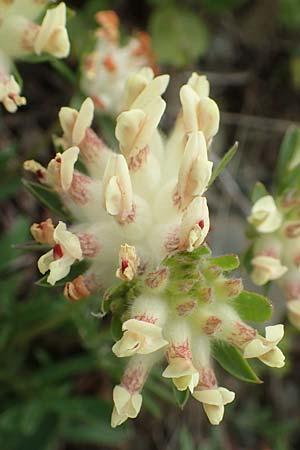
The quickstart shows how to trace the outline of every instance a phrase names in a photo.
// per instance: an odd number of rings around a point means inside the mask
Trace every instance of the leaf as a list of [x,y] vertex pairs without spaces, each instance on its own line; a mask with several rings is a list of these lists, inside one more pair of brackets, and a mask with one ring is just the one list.
[[22,183],[27,190],[48,209],[52,211],[57,215],[67,220],[71,217],[62,204],[57,194],[51,189],[38,183],[27,180],[22,178]]
[[116,445],[124,444],[129,438],[130,434],[127,429],[123,427],[116,429],[111,428],[109,422],[106,423],[100,422],[96,424],[80,424],[76,423],[72,424],[64,424],[62,429],[62,433],[65,438],[70,442],[78,444],[102,444],[106,446],[112,446],[116,449]]
[[288,30],[291,30],[298,31],[300,26],[300,19],[299,0],[279,0],[279,20],[284,27]]
[[207,51],[209,40],[209,33],[205,23],[201,19],[198,15],[186,8],[171,4],[164,6],[161,5],[155,9],[150,18],[150,34],[152,38],[152,44],[157,60],[159,64],[169,64],[178,68],[183,67],[194,62]]
[[262,382],[257,376],[247,361],[243,357],[240,351],[235,347],[223,341],[214,341],[212,344],[212,352],[213,356],[223,368],[232,375],[238,379],[247,382],[257,384]]
[[18,242],[24,240],[28,237],[29,231],[28,232],[29,225],[29,219],[22,216],[19,216],[14,223],[11,228],[0,240],[1,255],[0,266],[0,270],[7,266],[9,262],[18,257],[18,252],[12,246]]
[[263,322],[267,321],[271,318],[273,311],[272,305],[268,299],[268,298],[259,294],[243,290],[236,298],[234,298],[230,303],[235,309],[243,320],[257,322]]
[[175,399],[177,405],[182,409],[183,409],[188,400],[189,396],[189,390],[187,389],[184,391],[179,391],[173,384],[173,392]]
[[90,355],[70,357],[65,361],[60,362],[58,361],[54,364],[32,375],[31,381],[36,385],[48,385],[55,382],[63,380],[67,378],[78,374],[82,374],[98,368],[99,364],[94,355],[92,354]]
[[253,188],[251,195],[251,199],[252,203],[256,203],[259,199],[265,196],[269,195],[269,194],[263,183],[257,181]]
[[179,446],[180,450],[194,450],[195,448],[192,436],[186,426],[182,426],[179,432]]
[[27,252],[32,251],[46,251],[50,250],[51,246],[47,244],[42,244],[33,240],[31,241],[24,242],[22,243],[18,243],[12,246],[17,250],[19,250]]
[[111,330],[112,336],[115,341],[118,341],[122,336],[122,323],[121,319],[119,315],[113,315],[111,321]]
[[253,244],[249,246],[249,247],[244,253],[241,257],[242,264],[245,268],[247,272],[248,273],[250,274],[252,272],[253,268],[251,262],[253,258],[254,246]]
[[234,156],[237,151],[238,147],[238,142],[235,142],[233,146],[228,150],[221,160],[218,166],[214,169],[207,187],[211,186],[222,171],[229,163]]
[[[296,169],[296,173],[300,172],[299,171],[300,159],[300,130],[292,125],[287,131],[280,147],[276,171],[277,188],[279,193],[283,191],[288,185],[289,188],[292,180],[287,180],[287,176]],[[296,178],[296,180],[300,177]]]
[[224,255],[219,257],[211,258],[209,259],[210,263],[211,263],[215,265],[225,271],[229,271],[234,270],[239,267],[240,263],[238,256],[233,254],[227,254],[229,255]]

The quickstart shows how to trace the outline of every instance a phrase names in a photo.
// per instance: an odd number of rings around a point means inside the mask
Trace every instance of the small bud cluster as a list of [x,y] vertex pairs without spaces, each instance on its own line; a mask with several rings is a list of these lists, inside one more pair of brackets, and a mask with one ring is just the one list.
[[300,328],[300,211],[300,198],[298,192],[291,192],[275,199],[270,195],[264,195],[255,202],[248,220],[255,231],[255,235],[252,250],[252,257],[251,261],[252,269],[251,275],[253,282],[259,285],[264,285],[269,282],[275,280],[284,291],[287,302],[288,315],[291,321],[296,327]]
[[[46,168],[35,161],[26,161],[25,168],[35,174],[40,182],[59,196],[64,207],[73,217],[73,224],[68,227],[61,221],[55,226],[50,219],[32,226],[31,233],[37,241],[50,247],[49,251],[38,260],[38,268],[51,285],[69,275],[64,290],[65,296],[72,301],[80,301],[94,292],[105,292],[103,310],[112,312],[119,321],[122,334],[112,348],[117,357],[131,357],[120,384],[114,388],[113,397],[115,405],[112,416],[112,426],[120,425],[128,418],[136,417],[142,405],[141,391],[151,368],[165,353],[167,364],[162,376],[171,379],[179,391],[189,391],[202,404],[211,424],[217,424],[222,420],[225,405],[233,401],[235,394],[218,385],[211,361],[211,347],[214,340],[224,341],[239,348],[245,358],[258,358],[270,366],[281,367],[284,363],[284,358],[277,345],[283,335],[283,327],[279,325],[266,328],[266,338],[244,322],[235,308],[233,300],[239,297],[243,288],[241,279],[227,279],[218,258],[211,258],[209,250],[203,245],[210,228],[208,206],[204,195],[212,173],[212,163],[209,159],[209,146],[219,127],[219,111],[217,105],[209,96],[209,85],[206,77],[194,73],[180,91],[181,109],[169,138],[162,137],[158,126],[166,105],[162,97],[169,80],[167,74],[156,77],[148,67],[129,77],[125,87],[125,108],[117,118],[115,134],[119,144],[119,153],[113,152],[91,128],[94,106],[91,98],[85,99],[79,111],[64,106],[58,114],[64,135],[58,140],[63,150],[55,155]],[[79,261],[86,261],[88,268],[79,276],[72,278],[73,266],[79,266]],[[78,158],[85,171],[75,168]]]
[[66,7],[65,3],[60,3],[55,8],[48,9],[40,25],[35,22],[50,2],[46,0],[0,0],[0,101],[9,112],[15,112],[19,106],[26,104],[26,99],[20,96],[21,88],[15,78],[11,73],[14,60],[23,58],[30,55],[40,55],[44,53],[50,54],[58,58],[62,58],[68,55],[70,48],[68,36],[66,29]]
[[[82,91],[93,99],[96,108],[102,111],[117,116],[124,109],[126,109],[126,104],[122,104],[123,96],[125,82],[129,75],[134,73],[146,66],[154,67],[154,58],[151,48],[150,38],[146,32],[140,32],[129,39],[126,45],[121,45],[119,37],[119,19],[114,11],[102,11],[97,13],[95,17],[99,27],[96,31],[95,35],[96,39],[94,50],[85,57],[83,62],[81,84]],[[147,84],[149,75],[147,71],[140,73],[141,83]]]

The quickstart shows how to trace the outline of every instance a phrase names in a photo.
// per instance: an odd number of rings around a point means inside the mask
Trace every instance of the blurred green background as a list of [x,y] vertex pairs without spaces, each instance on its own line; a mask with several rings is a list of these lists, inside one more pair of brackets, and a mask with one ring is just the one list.
[[[1,204],[0,277],[0,341],[1,355],[0,378],[0,450],[94,450],[101,449],[186,450],[300,450],[300,334],[288,325],[284,346],[288,361],[286,369],[280,371],[258,368],[266,383],[258,386],[244,385],[230,378],[223,372],[218,373],[221,383],[238,392],[236,402],[228,407],[223,424],[219,427],[209,426],[199,405],[191,400],[182,412],[174,404],[171,385],[161,379],[159,367],[151,376],[144,393],[145,407],[137,419],[116,430],[110,428],[112,386],[119,380],[123,365],[111,353],[111,338],[108,323],[92,317],[91,312],[96,310],[100,298],[94,297],[87,303],[71,304],[62,297],[59,289],[48,289],[37,285],[36,254],[27,247],[14,247],[30,239],[28,231],[30,223],[46,218],[49,213],[21,187],[22,163],[25,159],[34,158],[46,163],[53,153],[52,135],[59,132],[57,113],[60,107],[69,103],[78,92],[78,60],[88,48],[88,42],[96,24],[93,18],[95,12],[102,9],[114,9],[120,17],[125,37],[134,30],[146,30],[150,33],[161,70],[171,73],[172,81],[167,93],[168,107],[163,126],[168,131],[178,110],[178,88],[193,70],[204,72],[211,82],[212,95],[221,109],[221,129],[212,149],[216,162],[235,139],[241,142],[238,155],[215,185],[210,195],[214,228],[210,238],[213,248],[219,252],[245,250],[244,221],[249,208],[249,192],[258,178],[270,188],[280,141],[288,126],[299,121],[300,113],[300,0],[130,0],[124,1],[94,0],[66,1],[71,10],[68,27],[73,45],[70,60],[55,68],[47,63],[32,65],[21,63],[17,66],[24,81],[24,91],[29,104],[13,115],[0,112],[0,200]],[[112,123],[106,118],[99,118],[97,125],[105,136],[111,137]],[[271,298],[278,302],[275,318],[281,320],[280,293],[271,291]]]

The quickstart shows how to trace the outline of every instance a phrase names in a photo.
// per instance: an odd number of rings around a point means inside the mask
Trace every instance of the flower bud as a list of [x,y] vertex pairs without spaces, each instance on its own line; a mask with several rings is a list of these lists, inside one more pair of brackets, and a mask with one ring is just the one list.
[[31,226],[30,230],[33,237],[36,241],[42,244],[47,244],[52,245],[55,243],[54,238],[54,228],[52,220],[50,218],[40,223],[39,224],[35,223]]
[[84,277],[81,275],[77,277],[71,282],[67,282],[64,288],[64,296],[70,300],[73,301],[79,301],[91,295],[91,293],[86,286]]
[[138,268],[139,263],[139,259],[136,253],[135,247],[125,244],[121,246],[119,254],[119,264],[120,266],[117,271],[116,274],[117,277],[125,281],[130,281],[136,276]]

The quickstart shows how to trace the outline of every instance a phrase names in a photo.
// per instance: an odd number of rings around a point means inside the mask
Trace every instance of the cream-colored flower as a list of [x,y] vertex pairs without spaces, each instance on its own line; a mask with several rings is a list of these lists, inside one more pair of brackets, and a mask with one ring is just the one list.
[[[166,105],[165,101],[159,96],[155,96],[149,103],[142,100],[140,100],[139,104],[128,111],[123,112],[118,116],[115,134],[120,144],[120,149],[127,160],[131,157],[136,155],[146,147],[153,135],[164,112]],[[153,93],[149,91],[150,99]]]
[[223,387],[219,387],[215,389],[194,390],[193,394],[192,394],[195,399],[202,403],[205,412],[209,420],[212,425],[218,425],[222,421],[224,414],[224,406],[232,402],[235,397],[235,393]]
[[175,357],[170,358],[169,364],[162,374],[165,378],[171,378],[174,384],[178,390],[183,391],[188,388],[192,394],[196,385],[197,386],[199,379],[199,374],[197,370],[193,365],[192,361],[187,358]]
[[295,327],[300,328],[300,299],[292,299],[287,302],[287,304],[288,316],[291,322]]
[[79,148],[74,146],[75,147],[71,147],[61,154],[61,153],[56,154],[56,157],[49,162],[47,169],[47,180],[49,184],[55,187],[64,191],[68,191],[71,186],[73,178],[74,172],[74,167],[79,155]]
[[76,261],[82,259],[82,252],[79,239],[76,235],[67,230],[66,225],[60,221],[54,231],[53,236],[55,243],[54,248],[39,258],[38,263],[38,267],[41,273],[44,274],[48,271],[50,271],[47,281],[52,285],[53,285],[59,280],[67,276],[70,271],[72,264]]
[[191,201],[195,197],[203,194],[207,188],[212,172],[213,163],[207,159],[208,158],[205,138],[202,131],[198,131],[190,133],[185,149],[179,171],[178,180],[178,186],[177,188],[180,199],[181,207],[185,208]]
[[111,420],[111,426],[114,428],[120,425],[124,422],[129,418],[135,418],[139,413],[141,408],[142,402],[142,396],[139,392],[130,393],[125,387],[121,386],[115,386],[113,391],[113,395],[114,407]]
[[274,200],[271,195],[266,195],[258,200],[252,207],[251,214],[248,218],[249,223],[251,223],[259,232],[264,233],[270,233],[276,231],[281,226],[282,220],[282,216],[278,209]]
[[103,177],[103,205],[108,213],[119,218],[121,222],[125,220],[132,211],[133,205],[133,198],[131,180],[127,164],[123,155],[112,154],[109,159]]
[[66,27],[66,7],[65,3],[61,3],[54,8],[48,9],[33,43],[34,51],[39,55],[42,53],[48,53],[58,58],[63,58],[69,55],[70,49],[70,44]]
[[275,258],[271,256],[259,255],[252,259],[251,263],[254,268],[252,272],[251,277],[254,283],[258,285],[263,285],[272,280],[278,279],[286,273],[288,269],[286,266],[282,265],[279,258]]
[[64,148],[66,148],[73,145],[77,146],[81,143],[85,136],[86,131],[90,127],[93,120],[94,110],[94,106],[93,102],[90,98],[86,98],[78,111],[72,108],[68,107],[63,107],[60,109],[59,116],[60,123],[63,130],[63,136],[62,141]]
[[276,346],[282,339],[284,335],[284,327],[281,323],[277,325],[271,326],[266,327],[266,337],[259,336],[254,339],[250,342],[244,347],[243,356],[246,358],[257,358],[267,365],[271,367],[283,367],[285,358],[281,350]]
[[127,357],[137,353],[138,354],[148,354],[156,351],[161,348],[165,347],[168,343],[162,336],[162,329],[160,326],[140,320],[130,319],[123,323],[122,328],[124,332],[123,336],[112,348],[113,352],[119,357]]
[[[207,142],[209,143],[218,130],[220,117],[218,107],[212,99],[205,95],[207,91],[206,87],[204,86],[197,91],[198,86],[194,73],[188,82],[188,84],[183,86],[180,91],[180,97],[182,105],[183,115],[183,120],[186,132],[187,133],[200,130],[204,133]],[[203,80],[201,78],[200,83],[202,84]]]

